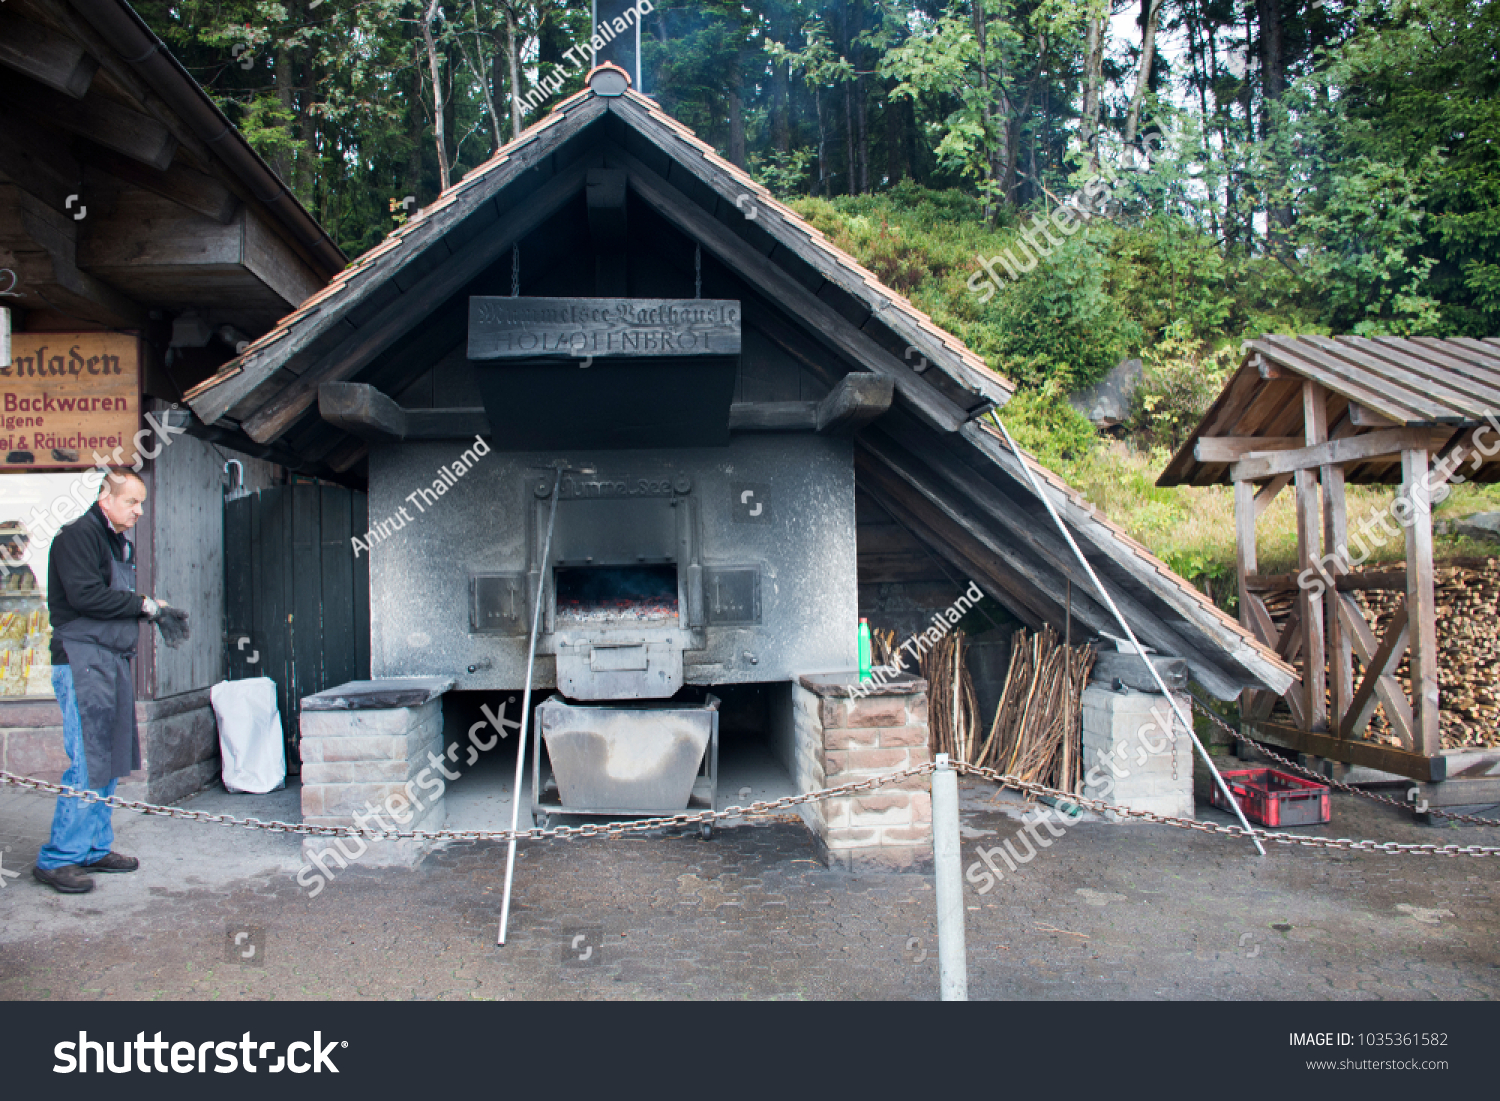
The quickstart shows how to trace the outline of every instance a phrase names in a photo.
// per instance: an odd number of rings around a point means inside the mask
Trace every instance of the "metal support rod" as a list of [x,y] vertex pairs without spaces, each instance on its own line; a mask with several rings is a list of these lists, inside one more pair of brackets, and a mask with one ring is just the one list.
[[1131,645],[1140,656],[1158,687],[1189,734],[1198,753],[1210,771],[1217,785],[1262,857],[1266,855],[1263,845],[1196,734],[1192,721],[1168,689],[1158,670],[1136,638],[1132,630],[1057,512],[1050,498],[1044,492],[1021,451],[996,413],[992,411],[990,416],[1020,464],[1034,494],[1040,499],[1075,556],[1091,580]]
[[938,925],[938,954],[940,978],[940,996],[942,1001],[967,1001],[965,914],[962,883],[957,773],[949,764],[949,754],[942,753],[935,756],[935,768],[931,776],[932,814],[936,901]]
[[[531,716],[530,703],[542,600],[550,554],[550,542],[553,532],[563,467],[559,465],[552,490],[548,524],[542,552],[529,646],[527,671],[522,706],[522,715],[517,752],[515,779],[512,796],[512,819],[510,828],[513,833],[518,829],[529,723]],[[508,843],[506,871],[503,892],[502,911],[499,924],[497,945],[502,947],[506,943],[516,852],[516,840],[513,835]]]

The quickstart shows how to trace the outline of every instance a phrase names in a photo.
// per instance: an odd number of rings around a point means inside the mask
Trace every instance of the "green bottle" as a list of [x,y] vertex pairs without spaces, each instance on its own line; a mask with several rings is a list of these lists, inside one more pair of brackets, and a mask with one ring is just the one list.
[[859,677],[860,683],[869,682],[872,678],[872,640],[868,619],[862,617],[859,621],[858,635]]

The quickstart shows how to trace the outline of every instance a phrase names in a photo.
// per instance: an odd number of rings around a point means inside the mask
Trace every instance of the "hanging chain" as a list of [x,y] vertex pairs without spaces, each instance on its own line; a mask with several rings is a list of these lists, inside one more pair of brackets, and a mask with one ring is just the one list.
[[519,245],[513,245],[512,258],[512,284],[511,297],[519,297],[520,283],[520,274]]
[[[877,777],[751,805],[601,825],[510,830],[399,830],[267,821],[152,804],[81,790],[0,770],[0,785],[12,785],[158,816],[308,836],[357,836],[375,840],[460,841],[596,837],[607,837],[762,816],[781,809],[894,784],[933,772],[936,766],[929,762]],[[1238,824],[1224,825],[1142,811],[1065,791],[957,760],[951,766],[961,774],[978,776],[1032,797],[1044,795],[1101,813],[1222,836],[1245,837],[1248,832]],[[1500,857],[1498,846],[1409,844],[1253,830],[1254,837],[1280,845],[1412,855]]]
[[[1236,739],[1284,766],[1318,782],[1357,796],[1404,810],[1411,810],[1413,804],[1373,793],[1333,779],[1285,758],[1243,734],[1220,717],[1215,711],[1194,695],[1192,701],[1194,708],[1205,716],[1215,725]],[[1425,813],[1454,821],[1483,826],[1500,826],[1500,820],[1448,812],[1429,807]]]
[[702,295],[701,249],[701,245],[695,245],[695,299],[701,299]]

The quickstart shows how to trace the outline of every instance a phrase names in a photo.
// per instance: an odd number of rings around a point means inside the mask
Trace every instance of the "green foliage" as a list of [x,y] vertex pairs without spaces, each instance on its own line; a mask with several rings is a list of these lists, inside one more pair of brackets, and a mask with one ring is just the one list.
[[1128,424],[1133,436],[1142,442],[1175,451],[1206,412],[1238,364],[1240,357],[1237,347],[1229,344],[1211,352],[1202,340],[1187,336],[1188,325],[1174,321],[1160,339],[1143,351],[1143,378],[1132,396]]
[[806,185],[815,155],[812,149],[801,149],[786,153],[772,152],[763,157],[752,157],[750,166],[753,176],[779,198],[784,199],[791,197]]
[[1000,412],[1000,416],[1018,444],[1034,454],[1046,466],[1062,469],[1080,461],[1094,451],[1098,443],[1097,435],[1091,423],[1068,404],[1065,395],[1054,385],[1040,389],[1023,389],[1018,391]]
[[1098,381],[1145,341],[1145,331],[1139,322],[1127,315],[1111,291],[1111,264],[1098,239],[1109,232],[1089,227],[1057,245],[1030,271],[1001,289],[990,306],[995,316],[997,368],[1017,381],[1037,385],[1053,380],[1074,391]]
[[1422,228],[1427,216],[1422,204],[1428,182],[1438,169],[1438,158],[1430,155],[1413,168],[1356,157],[1329,179],[1317,210],[1303,217],[1299,232],[1309,251],[1306,270],[1311,281],[1325,290],[1324,313],[1334,330],[1366,335],[1428,335],[1442,331],[1438,302],[1426,294],[1436,257],[1418,254],[1426,238]]
[[1327,50],[1322,65],[1301,82],[1306,127],[1312,137],[1295,169],[1308,183],[1299,199],[1310,209],[1300,241],[1313,251],[1312,274],[1328,297],[1327,321],[1331,326],[1486,337],[1500,332],[1500,91],[1495,58],[1500,54],[1500,6],[1483,0],[1363,0],[1347,38]]

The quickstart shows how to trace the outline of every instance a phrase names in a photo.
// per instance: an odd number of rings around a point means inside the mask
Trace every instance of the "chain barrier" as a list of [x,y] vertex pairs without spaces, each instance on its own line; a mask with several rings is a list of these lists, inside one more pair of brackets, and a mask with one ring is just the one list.
[[[688,813],[616,823],[518,830],[387,830],[362,826],[310,825],[239,817],[130,800],[0,771],[0,784],[100,803],[149,815],[308,836],[356,836],[371,840],[411,840],[422,841],[481,840],[503,841],[577,837],[614,837],[669,828],[766,815],[793,806],[891,785],[934,772],[936,764],[926,763],[888,774],[797,795],[714,811]],[[1103,813],[1210,834],[1249,838],[1250,833],[1237,824],[1224,825],[1142,811],[1064,791],[960,760],[951,764],[960,774],[977,776],[1028,795],[1045,796]],[[1279,844],[1315,848],[1441,856],[1500,856],[1500,846],[1415,844],[1292,834],[1254,829],[1254,837]]]
[[690,826],[728,819],[765,815],[796,805],[891,785],[932,772],[936,765],[928,763],[881,776],[774,800],[751,803],[748,807],[732,806],[720,811],[704,811],[615,823],[515,830],[392,830],[358,826],[312,825],[238,817],[126,799],[0,771],[0,783],[107,805],[148,815],[308,836],[358,836],[365,839],[434,841],[459,840],[486,840],[501,841],[577,837],[615,837],[630,833],[647,832],[675,826]]
[[[983,777],[1007,787],[1033,795],[1044,795],[1100,812],[1207,833],[1248,838],[1249,833],[1238,824],[1224,825],[1181,818],[1128,808],[1103,801],[1065,792],[1001,773],[997,770],[957,761],[953,766],[960,772]],[[1254,829],[1254,835],[1264,841],[1304,847],[1441,856],[1500,856],[1500,846],[1413,844],[1293,834]]]
[[[1190,697],[1194,709],[1231,736],[1282,765],[1321,783],[1354,795],[1403,810],[1414,810],[1411,803],[1376,794],[1333,779],[1286,758],[1250,738],[1232,726],[1195,695]],[[1423,813],[1455,821],[1482,826],[1500,826],[1500,820],[1450,812],[1430,807]]]

